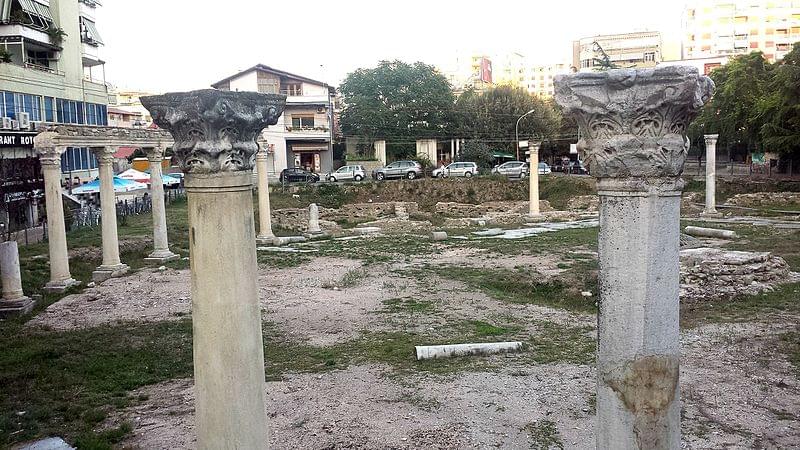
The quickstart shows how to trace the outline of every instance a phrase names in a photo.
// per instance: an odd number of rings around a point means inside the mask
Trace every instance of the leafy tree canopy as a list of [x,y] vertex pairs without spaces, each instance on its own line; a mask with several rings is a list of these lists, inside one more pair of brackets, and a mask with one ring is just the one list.
[[760,137],[766,150],[786,154],[800,151],[800,42],[794,44],[793,49],[777,64],[772,72],[772,79],[767,85],[766,94],[760,105],[759,112],[763,124],[760,129]]
[[479,93],[473,90],[466,91],[458,99],[456,107],[459,126],[462,136],[492,142],[507,149],[515,149],[515,129],[517,121],[521,116],[531,110],[535,110],[519,122],[519,139],[546,140],[558,133],[561,122],[561,114],[550,100],[541,99],[520,87],[499,86]]
[[447,79],[432,66],[419,62],[411,64],[396,60],[394,61],[381,61],[376,68],[361,68],[349,74],[340,86],[340,91],[344,98],[344,106],[341,113],[341,125],[343,133],[347,136],[360,136],[369,140],[376,139],[396,140],[440,137],[452,134],[453,112],[455,98]]

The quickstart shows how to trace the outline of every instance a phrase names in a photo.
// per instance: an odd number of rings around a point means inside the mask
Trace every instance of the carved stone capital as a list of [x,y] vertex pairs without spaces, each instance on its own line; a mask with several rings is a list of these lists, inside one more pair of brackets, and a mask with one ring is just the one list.
[[[36,150],[39,154],[39,158],[41,166],[56,166],[60,168],[61,164],[61,155],[66,151],[66,147],[62,147],[53,145],[48,146],[37,146]],[[48,140],[41,143],[51,144]]]
[[696,68],[681,66],[666,66],[652,69],[624,69],[601,72],[560,75],[555,77],[556,102],[564,108],[564,114],[574,118],[583,132],[583,137],[578,145],[591,174],[597,178],[618,177],[673,177],[681,175],[689,146],[686,129],[713,92],[714,85],[710,78],[700,75]]
[[716,146],[716,144],[718,140],[719,135],[717,134],[707,134],[709,135],[704,135],[704,138],[706,146]]
[[114,159],[113,155],[117,152],[117,147],[107,146],[101,147],[91,147],[90,149],[95,156],[98,161],[100,165],[112,164]]
[[260,145],[259,144],[259,149],[254,157],[258,160],[267,161],[268,159],[269,154],[267,150],[264,146]]
[[140,98],[142,103],[151,113],[154,123],[172,133],[175,143],[173,148],[175,161],[187,173],[209,173],[239,171],[252,169],[254,155],[259,148],[255,140],[264,127],[276,124],[285,107],[285,96],[281,95],[210,90],[175,93]]
[[145,154],[147,158],[150,163],[161,163],[164,158],[164,154],[166,149],[163,147],[146,147],[142,149]]

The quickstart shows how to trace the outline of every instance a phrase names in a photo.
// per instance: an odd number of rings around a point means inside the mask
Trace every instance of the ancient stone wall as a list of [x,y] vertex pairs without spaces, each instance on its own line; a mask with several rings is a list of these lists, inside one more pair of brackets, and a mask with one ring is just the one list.
[[800,193],[794,192],[759,192],[755,193],[737,194],[727,200],[726,204],[730,205],[748,207],[757,207],[768,206],[772,207],[789,206],[800,206]]

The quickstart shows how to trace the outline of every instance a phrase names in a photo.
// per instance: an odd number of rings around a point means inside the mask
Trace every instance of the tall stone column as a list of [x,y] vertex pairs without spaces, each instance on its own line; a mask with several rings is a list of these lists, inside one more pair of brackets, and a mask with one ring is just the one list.
[[262,148],[256,154],[256,166],[258,182],[257,184],[259,211],[259,233],[257,237],[257,243],[261,245],[269,245],[274,244],[275,236],[272,230],[271,219],[271,211],[269,194],[268,175],[268,155],[266,149]]
[[145,148],[150,168],[150,190],[152,205],[153,233],[154,251],[145,258],[146,262],[162,263],[176,259],[180,256],[170,251],[168,241],[167,227],[162,172],[162,167],[164,148],[161,147]]
[[702,214],[710,216],[720,216],[716,209],[716,203],[715,196],[716,190],[715,186],[716,162],[716,145],[718,138],[718,134],[711,135],[704,135],[706,148],[706,200],[705,208]]
[[540,145],[539,143],[531,143],[529,149],[530,153],[529,172],[529,214],[532,218],[540,215],[539,195],[539,180],[538,167],[539,163],[538,156]]
[[115,147],[107,146],[105,147],[95,147],[91,149],[98,161],[99,166],[101,220],[102,246],[102,264],[93,272],[92,277],[93,281],[101,282],[110,278],[122,276],[128,272],[129,268],[126,264],[121,263],[119,248],[116,209],[116,200],[113,182],[114,175],[113,170],[113,155],[116,151]]
[[713,82],[693,68],[678,66],[635,70],[613,70],[605,72],[556,76],[556,100],[580,126],[583,136],[578,146],[593,176],[597,177],[600,200],[599,259],[599,298],[597,377],[597,449],[680,449],[679,360],[679,231],[680,195],[684,182],[680,179],[689,146],[686,129],[713,91]]
[[379,140],[374,142],[375,157],[380,163],[383,167],[387,164],[386,149],[386,140]]
[[197,447],[201,449],[237,448],[248,449],[266,449],[268,444],[265,401],[265,380],[261,315],[257,287],[257,268],[252,193],[252,159],[258,148],[255,138],[265,126],[275,124],[284,109],[286,96],[211,90],[141,97],[142,103],[151,113],[155,123],[172,133],[175,141],[174,157],[186,174],[189,216],[195,395]]
[[73,286],[79,285],[81,283],[73,279],[70,273],[64,214],[62,199],[61,174],[61,154],[67,149],[63,147],[57,147],[47,140],[51,136],[47,133],[42,133],[35,138],[35,144],[38,152],[44,178],[45,199],[46,205],[50,271],[50,280],[44,287],[44,291],[50,293],[62,293]]
[[4,318],[19,315],[27,314],[33,309],[35,302],[23,293],[19,259],[18,246],[17,241],[8,241],[0,243],[0,282],[2,285],[2,295],[0,298],[0,318]]

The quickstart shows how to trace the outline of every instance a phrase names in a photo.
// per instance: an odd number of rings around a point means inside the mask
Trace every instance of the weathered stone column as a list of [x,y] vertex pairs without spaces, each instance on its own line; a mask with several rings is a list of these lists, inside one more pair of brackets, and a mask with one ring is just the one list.
[[690,67],[664,67],[654,69],[626,70],[556,76],[556,99],[567,115],[576,119],[583,133],[579,146],[593,176],[597,177],[600,200],[598,357],[596,449],[680,449],[679,362],[679,231],[680,195],[683,183],[680,177],[689,146],[685,130],[714,90],[711,80]]
[[715,183],[716,165],[716,145],[718,138],[718,134],[714,134],[712,135],[704,135],[706,148],[706,200],[705,208],[702,214],[704,215],[717,216],[721,215],[716,210],[715,192],[716,193]]
[[311,235],[321,234],[322,232],[319,222],[319,207],[314,203],[309,204],[309,217],[307,233]]
[[91,149],[97,158],[99,166],[101,217],[102,243],[102,264],[93,272],[92,279],[97,282],[101,282],[113,277],[119,277],[127,273],[129,269],[127,265],[121,263],[119,248],[116,211],[116,200],[113,182],[113,155],[116,151],[115,147],[105,146],[107,147],[95,147]]
[[53,137],[45,132],[35,137],[35,143],[44,177],[45,200],[46,204],[50,273],[50,280],[44,287],[44,292],[55,293],[62,293],[73,286],[81,284],[71,277],[70,271],[62,197],[61,176],[61,155],[67,148],[57,146],[47,139]]
[[142,103],[151,113],[155,123],[172,133],[175,141],[174,157],[186,174],[189,217],[195,394],[197,447],[201,449],[266,449],[268,444],[261,311],[258,300],[255,231],[252,198],[252,175],[253,157],[259,148],[255,139],[263,128],[276,123],[285,106],[285,96],[211,90],[141,97]]
[[256,166],[258,181],[257,185],[258,193],[259,215],[259,233],[257,237],[257,243],[261,245],[273,245],[275,236],[272,230],[271,219],[271,211],[269,194],[268,175],[268,155],[266,149],[262,148],[256,154]]
[[375,158],[379,161],[381,165],[385,166],[387,164],[386,149],[386,140],[379,140],[374,142]]
[[150,168],[150,189],[152,205],[153,233],[154,251],[144,260],[148,262],[161,263],[176,259],[180,256],[172,252],[169,249],[168,239],[162,170],[163,155],[165,149],[162,147],[145,148]]
[[530,154],[529,171],[530,184],[529,187],[529,214],[532,218],[540,215],[539,195],[538,153],[540,147],[540,143],[531,143],[529,150]]
[[0,318],[4,318],[16,315],[28,314],[33,308],[36,302],[23,294],[19,259],[18,246],[17,241],[8,241],[0,243],[0,283],[2,283],[2,297],[0,297]]

